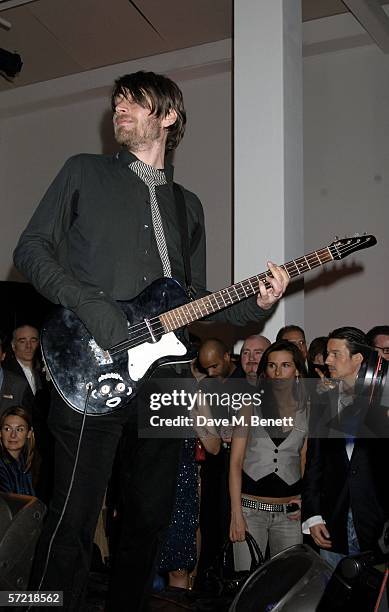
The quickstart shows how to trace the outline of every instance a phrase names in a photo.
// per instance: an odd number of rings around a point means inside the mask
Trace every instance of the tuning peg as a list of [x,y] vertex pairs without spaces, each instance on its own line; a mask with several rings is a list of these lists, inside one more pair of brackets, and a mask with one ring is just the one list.
[[335,241],[338,241],[339,240],[339,236],[335,235],[334,238]]
[[354,232],[354,237],[359,237],[360,235],[357,231],[355,234]]

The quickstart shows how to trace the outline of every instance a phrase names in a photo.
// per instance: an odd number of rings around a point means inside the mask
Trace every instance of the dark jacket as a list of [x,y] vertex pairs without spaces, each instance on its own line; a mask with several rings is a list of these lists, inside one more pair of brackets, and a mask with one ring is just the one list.
[[[347,438],[350,434],[350,428],[337,415],[337,391],[322,395],[320,405],[313,405],[311,411],[311,430],[308,442],[306,466],[303,480],[302,503],[302,521],[317,515],[323,516],[332,542],[331,551],[348,555],[347,530],[347,514],[351,507],[355,527],[361,551],[376,549],[378,539],[382,533],[384,523],[388,516],[386,464],[385,451],[386,441],[365,436],[364,425],[365,407],[356,403],[346,409],[348,416],[352,412],[359,422],[355,431],[354,447],[350,461],[346,449]],[[323,424],[330,424],[326,429]]]
[[0,415],[8,408],[12,406],[22,406],[32,414],[33,413],[34,399],[31,389],[25,377],[20,376],[10,371],[3,369],[4,376],[3,383],[0,390]]
[[[20,364],[17,360],[14,355],[8,357],[8,353],[4,361],[3,366],[4,369],[14,373],[23,378],[28,382],[23,369]],[[38,369],[34,369],[33,371],[36,388],[36,391],[39,391],[42,387],[44,382],[42,372]]]

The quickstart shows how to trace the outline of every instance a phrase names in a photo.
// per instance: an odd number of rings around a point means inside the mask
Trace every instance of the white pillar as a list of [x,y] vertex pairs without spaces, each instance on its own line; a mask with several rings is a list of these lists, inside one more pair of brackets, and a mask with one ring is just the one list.
[[[265,270],[267,258],[281,263],[304,254],[303,211],[302,91],[302,29],[300,0],[235,0],[234,63],[234,280],[238,281]],[[292,323],[304,325],[303,292],[301,288],[281,301],[275,313],[267,323],[263,333],[273,340],[280,326]]]

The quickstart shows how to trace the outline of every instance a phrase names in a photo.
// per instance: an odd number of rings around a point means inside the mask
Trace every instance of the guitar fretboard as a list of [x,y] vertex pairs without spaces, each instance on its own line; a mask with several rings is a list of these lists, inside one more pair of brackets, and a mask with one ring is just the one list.
[[[234,304],[239,302],[244,299],[259,293],[260,289],[260,284],[263,283],[269,288],[270,284],[267,279],[272,273],[269,271],[256,275],[223,289],[204,297],[188,303],[160,315],[159,319],[163,326],[165,332],[173,331]],[[336,256],[336,250],[333,255],[330,250],[336,248],[331,246],[308,254],[304,256],[286,263],[281,266],[287,273],[290,278],[294,278],[326,263],[333,260]]]

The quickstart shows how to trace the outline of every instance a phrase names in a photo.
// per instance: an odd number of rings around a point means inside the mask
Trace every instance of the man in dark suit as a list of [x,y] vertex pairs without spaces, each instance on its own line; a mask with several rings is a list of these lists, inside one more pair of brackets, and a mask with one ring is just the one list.
[[386,484],[384,472],[386,463],[384,445],[387,441],[375,439],[364,425],[367,403],[364,399],[355,395],[355,383],[364,358],[366,338],[361,330],[351,327],[344,327],[330,332],[327,346],[328,356],[326,360],[331,376],[331,381],[323,380],[323,384],[328,383],[329,391],[321,394],[319,403],[313,402],[311,410],[311,423],[303,485],[302,504],[303,532],[311,535],[321,554],[334,567],[346,555],[368,550],[375,550],[388,514]]
[[38,367],[39,341],[39,333],[37,329],[30,325],[21,325],[14,329],[11,343],[12,351],[8,353],[4,362],[4,368],[17,374],[26,379],[30,386],[32,392],[35,396],[37,392],[41,390],[43,385],[44,379],[40,367]]
[[5,352],[3,348],[4,344],[4,337],[0,332],[0,414],[2,414],[5,409],[9,407],[18,405],[23,407],[32,413],[34,401],[33,395],[29,385],[26,379],[13,372],[3,369],[1,365],[5,357]]

